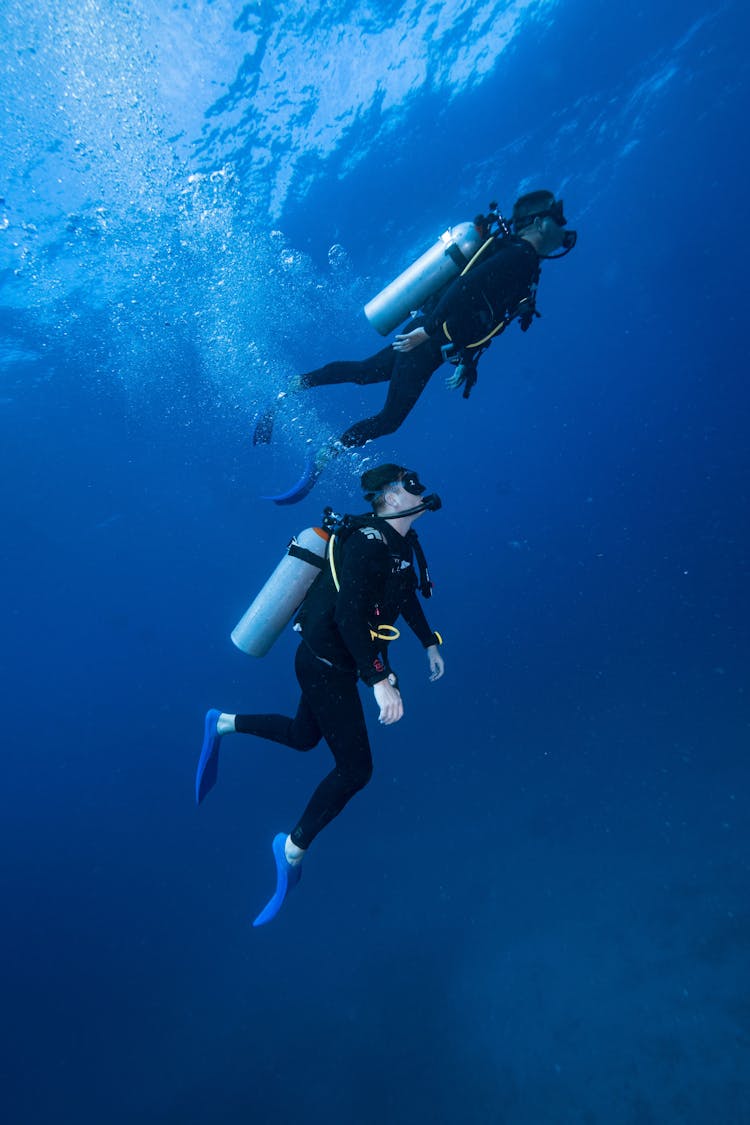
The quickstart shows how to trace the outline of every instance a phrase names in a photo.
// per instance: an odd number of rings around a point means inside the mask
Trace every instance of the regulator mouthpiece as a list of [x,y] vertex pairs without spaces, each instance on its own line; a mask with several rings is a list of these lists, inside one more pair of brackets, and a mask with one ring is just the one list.
[[558,253],[544,256],[546,260],[556,260],[565,256],[575,247],[577,240],[577,231],[573,230],[568,230],[563,232],[562,250]]
[[429,494],[423,498],[421,506],[424,510],[435,512],[442,508],[442,502],[438,494],[434,493],[433,494]]

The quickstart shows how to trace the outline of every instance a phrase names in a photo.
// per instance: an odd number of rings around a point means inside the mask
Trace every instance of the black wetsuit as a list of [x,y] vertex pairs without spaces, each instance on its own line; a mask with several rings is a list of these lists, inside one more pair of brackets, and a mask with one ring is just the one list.
[[[528,296],[539,275],[539,256],[527,240],[513,237],[497,241],[490,256],[448,286],[426,315],[413,318],[402,331],[407,332],[423,326],[431,338],[407,353],[396,352],[390,345],[363,361],[337,361],[301,376],[303,386],[308,387],[347,383],[366,385],[390,381],[385,404],[380,412],[351,426],[339,439],[344,447],[358,447],[373,439],[396,431],[413,408],[434,372],[443,362],[441,346],[451,340],[459,349],[482,338],[507,314],[513,312],[523,298]],[[448,337],[443,330],[444,322],[448,329]]]
[[539,275],[540,259],[531,243],[521,237],[511,237],[495,242],[488,250],[489,255],[485,261],[481,261],[466,274],[456,279],[444,293],[433,310],[426,316],[424,326],[430,337],[436,336],[445,342],[444,323],[447,330],[447,336],[458,349],[481,340],[495,327],[515,311],[522,300],[528,296]]
[[341,589],[336,590],[329,567],[323,570],[308,594],[296,621],[303,637],[294,664],[302,695],[294,718],[277,715],[236,715],[235,730],[262,737],[302,751],[313,749],[323,737],[332,751],[336,766],[318,786],[290,837],[301,848],[307,849],[317,834],[341,811],[354,794],[366,785],[372,774],[372,758],[362,704],[357,686],[358,677],[371,687],[389,675],[387,644],[370,636],[370,628],[394,624],[400,614],[426,648],[438,642],[430,628],[416,594],[417,582],[413,561],[413,530],[403,537],[386,522],[373,516],[366,527],[352,531],[334,554]]

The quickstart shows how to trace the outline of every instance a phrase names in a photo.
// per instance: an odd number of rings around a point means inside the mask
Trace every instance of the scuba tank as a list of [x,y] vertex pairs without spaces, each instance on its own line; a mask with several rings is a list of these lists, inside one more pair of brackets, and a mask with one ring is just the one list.
[[261,657],[268,652],[298,609],[316,577],[324,567],[327,544],[330,537],[329,532],[317,527],[310,527],[291,540],[285,555],[232,632],[230,638],[239,649],[249,655]]
[[464,222],[444,232],[435,244],[363,307],[365,315],[370,323],[381,335],[386,336],[407,318],[410,312],[420,308],[427,298],[459,275],[476,252],[482,240],[482,235],[473,222]]

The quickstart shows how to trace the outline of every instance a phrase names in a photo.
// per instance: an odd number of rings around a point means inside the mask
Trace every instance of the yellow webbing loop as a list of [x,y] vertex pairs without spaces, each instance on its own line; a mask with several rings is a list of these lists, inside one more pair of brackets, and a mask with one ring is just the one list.
[[370,627],[370,635],[372,640],[392,641],[397,640],[400,636],[400,632],[394,625],[382,625],[374,630]]
[[[490,340],[496,335],[504,330],[511,321],[505,318],[488,334],[480,340],[465,346],[469,349],[478,348]],[[444,322],[442,327],[447,339],[452,342],[447,327],[447,322]]]

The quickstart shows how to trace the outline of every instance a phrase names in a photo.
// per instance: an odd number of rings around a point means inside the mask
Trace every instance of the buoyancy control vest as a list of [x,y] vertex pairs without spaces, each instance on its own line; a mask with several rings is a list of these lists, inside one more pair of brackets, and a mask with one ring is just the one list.
[[[502,306],[493,306],[488,296],[483,295],[486,306],[486,326],[474,340],[463,345],[467,350],[481,352],[487,348],[494,337],[501,334],[517,318],[524,333],[530,326],[534,318],[540,316],[536,308],[536,296],[540,275],[540,262],[533,249],[527,241],[512,235],[491,234],[483,243],[461,272],[460,277],[464,277],[478,266],[489,263],[491,259],[511,245],[521,246],[528,254],[533,254],[536,260],[531,278],[524,294],[507,302]],[[453,343],[446,319],[440,324],[447,343]]]
[[[455,385],[463,385],[463,398],[468,399],[477,379],[477,362],[494,338],[502,333],[517,318],[524,333],[540,314],[536,307],[536,295],[540,274],[540,259],[528,241],[506,233],[489,236],[456,280],[442,294],[435,307],[428,314],[425,327],[432,335],[439,331],[444,341],[441,347],[444,360],[456,366]],[[492,259],[503,254],[512,254],[520,270],[515,280],[512,273],[492,279],[486,276],[492,269]],[[463,293],[457,298],[455,290],[467,274],[468,280]],[[459,333],[455,341],[450,326]],[[480,274],[484,266],[485,279]]]
[[[327,507],[324,514],[324,526],[330,534],[326,552],[335,586],[338,591],[338,554],[352,534],[359,531],[365,534],[372,532],[387,542],[384,535],[377,527],[378,517],[370,512],[360,515],[346,515],[340,516]],[[427,561],[416,531],[411,527],[404,537],[407,544],[412,548],[417,564],[419,577],[416,586],[424,598],[431,598],[432,588]]]
[[[358,516],[339,515],[326,507],[321,527],[311,527],[292,538],[282,559],[231,633],[232,642],[246,654],[261,657],[266,654],[301,607],[311,588],[324,570],[329,568],[337,591],[341,552],[348,538],[357,531],[365,531],[378,521],[372,513]],[[419,573],[417,587],[426,598],[432,595],[432,585],[424,552],[415,531],[411,528],[405,538],[413,550]],[[379,537],[385,538],[382,532],[376,531]],[[396,639],[392,635],[382,640]]]

